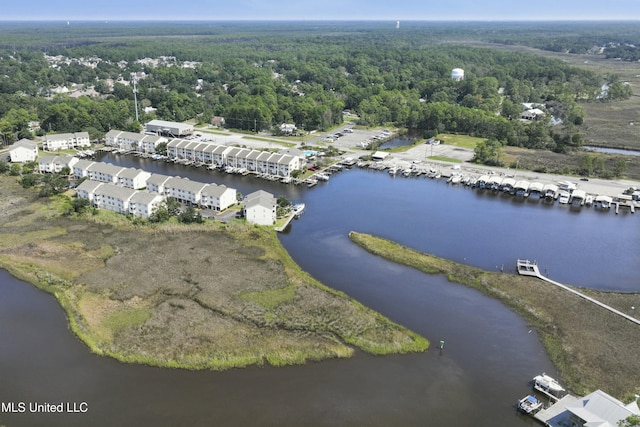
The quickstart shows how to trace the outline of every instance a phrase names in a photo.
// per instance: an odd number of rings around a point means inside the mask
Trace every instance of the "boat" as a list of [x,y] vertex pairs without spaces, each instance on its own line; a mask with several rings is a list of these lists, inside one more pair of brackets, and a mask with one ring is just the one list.
[[550,397],[558,398],[565,390],[555,379],[549,376],[544,373],[533,378],[533,388],[546,394],[552,396]]
[[304,203],[300,203],[292,206],[292,211],[295,217],[299,217],[303,213],[305,208],[305,204]]
[[395,166],[391,166],[393,167],[389,168],[388,172],[390,175],[394,175],[397,174],[398,170],[399,169]]
[[526,414],[533,415],[542,408],[543,404],[542,402],[532,395],[528,395],[518,401],[517,408],[522,412]]
[[561,204],[568,204],[570,199],[570,193],[562,191],[559,195],[558,198],[558,202]]

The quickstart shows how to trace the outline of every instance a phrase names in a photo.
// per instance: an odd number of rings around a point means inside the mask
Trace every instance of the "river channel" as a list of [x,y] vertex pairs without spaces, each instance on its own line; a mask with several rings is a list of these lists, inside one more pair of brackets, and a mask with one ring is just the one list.
[[[516,257],[534,259],[556,280],[595,288],[639,291],[636,266],[640,265],[640,229],[637,215],[604,213],[585,208],[581,211],[480,193],[470,189],[423,178],[393,178],[385,173],[353,169],[339,174],[311,189],[282,185],[255,179],[160,163],[132,157],[108,155],[102,161],[231,186],[244,194],[260,188],[306,204],[306,213],[281,236],[281,242],[300,266],[328,286],[344,291],[364,304],[436,342],[446,340],[442,352],[434,347],[424,354],[375,357],[360,353],[348,360],[333,360],[288,368],[251,368],[221,372],[193,372],[128,365],[90,354],[68,329],[64,313],[52,297],[0,270],[0,402],[26,402],[26,413],[0,412],[0,425],[15,426],[154,425],[219,426],[425,426],[501,426],[537,425],[530,419],[515,413],[514,402],[529,392],[528,381],[542,371],[557,375],[535,334],[525,322],[501,304],[470,289],[369,255],[348,241],[347,232],[353,230],[377,234],[421,250],[488,269],[512,270]],[[87,413],[28,413],[29,403],[86,403]]]

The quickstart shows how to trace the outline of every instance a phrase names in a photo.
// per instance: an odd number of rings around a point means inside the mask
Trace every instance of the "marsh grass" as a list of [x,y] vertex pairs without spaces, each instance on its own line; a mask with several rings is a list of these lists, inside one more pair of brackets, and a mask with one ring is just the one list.
[[[477,289],[485,294],[498,299],[528,321],[539,333],[541,340],[551,359],[561,372],[563,382],[577,394],[585,394],[598,388],[621,397],[636,389],[640,362],[637,356],[637,344],[640,340],[640,327],[606,310],[600,308],[583,299],[535,278],[499,273],[486,272],[480,269],[440,258],[411,249],[391,241],[363,233],[352,232],[348,235],[352,241],[373,254],[398,263],[412,267],[429,274],[443,274],[451,281]],[[613,302],[628,312],[631,305],[640,306],[640,294],[623,294],[588,290],[589,294],[604,302]]]
[[45,210],[46,215],[31,215],[17,223],[23,212],[34,213],[42,208],[36,198],[23,197],[14,179],[0,188],[0,206],[7,207],[0,215],[0,267],[54,295],[67,314],[71,330],[95,353],[126,362],[190,369],[225,369],[266,363],[278,366],[328,358],[351,357],[355,346],[375,354],[399,353],[426,350],[428,341],[392,322],[339,292],[322,285],[299,268],[280,244],[274,230],[237,221],[226,224],[209,222],[194,225],[133,223],[119,215],[109,212],[63,215],[65,199],[60,196],[59,205]]

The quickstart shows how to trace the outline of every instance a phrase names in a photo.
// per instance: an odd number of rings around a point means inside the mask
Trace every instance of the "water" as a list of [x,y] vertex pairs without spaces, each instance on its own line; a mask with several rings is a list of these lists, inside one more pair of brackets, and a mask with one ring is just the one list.
[[587,151],[591,151],[605,153],[615,154],[619,154],[635,156],[640,156],[640,151],[634,150],[620,149],[600,147],[590,146],[583,146],[582,148]]
[[454,425],[458,426],[535,425],[533,421],[516,413],[514,402],[529,392],[527,382],[541,371],[557,375],[533,330],[503,305],[474,291],[370,255],[347,240],[350,229],[377,234],[418,249],[489,269],[503,265],[510,270],[517,257],[535,259],[556,280],[605,289],[640,290],[634,276],[640,261],[640,229],[637,215],[604,213],[584,208],[580,211],[487,194],[422,178],[393,178],[384,173],[359,170],[346,171],[311,189],[277,184],[256,179],[182,167],[130,157],[109,156],[104,160],[165,174],[178,170],[180,175],[231,186],[246,194],[259,188],[307,203],[306,213],[280,239],[295,260],[311,275],[435,342],[445,340],[444,352],[434,348],[423,354],[374,357],[358,352],[354,358],[283,368],[253,368],[223,372],[190,372],[126,365],[91,354],[69,331],[64,314],[54,299],[0,270],[0,402],[87,402],[90,410],[84,414],[0,414],[0,424],[15,426],[52,425],[210,425],[425,426]]
[[415,139],[414,138],[402,137],[397,137],[387,141],[380,145],[381,150],[382,149],[387,149],[399,147],[404,146],[408,146],[412,145],[415,141]]

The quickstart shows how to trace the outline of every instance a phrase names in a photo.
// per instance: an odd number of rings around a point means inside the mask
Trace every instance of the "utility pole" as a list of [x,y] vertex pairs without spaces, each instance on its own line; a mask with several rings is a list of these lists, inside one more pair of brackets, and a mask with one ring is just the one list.
[[135,110],[136,122],[140,123],[139,122],[138,108],[137,101],[137,88],[136,84],[137,82],[137,78],[135,73],[131,73],[132,80],[133,84],[133,88],[134,100]]

